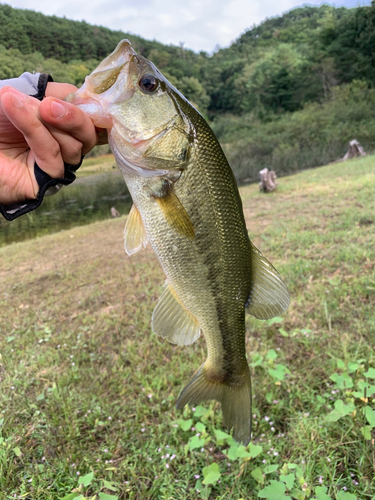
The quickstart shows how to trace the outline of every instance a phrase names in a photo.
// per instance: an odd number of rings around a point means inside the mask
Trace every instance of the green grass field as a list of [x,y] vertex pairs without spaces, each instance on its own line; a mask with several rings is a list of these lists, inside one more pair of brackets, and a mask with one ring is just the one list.
[[169,499],[178,500],[194,499],[349,500],[375,498],[375,156],[310,170],[281,180],[277,192],[262,195],[255,184],[241,189],[248,229],[253,242],[278,269],[290,291],[292,302],[283,317],[264,322],[247,317],[247,353],[253,377],[253,442],[247,447],[239,446],[225,433],[219,404],[214,403],[178,411],[173,407],[180,391],[206,357],[204,338],[187,347],[173,346],[155,336],[150,329],[151,316],[165,278],[150,248],[129,258],[124,254],[122,236],[125,218],[104,221],[0,248],[0,499],[65,500]]
[[77,173],[77,178],[85,177],[100,173],[105,173],[117,168],[115,159],[113,154],[108,154],[101,156],[92,158],[88,158],[84,159],[82,164]]

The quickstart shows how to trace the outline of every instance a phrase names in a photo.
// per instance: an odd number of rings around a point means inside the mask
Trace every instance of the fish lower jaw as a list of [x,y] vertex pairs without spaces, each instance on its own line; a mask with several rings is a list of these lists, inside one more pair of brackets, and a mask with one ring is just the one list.
[[87,114],[89,115],[95,127],[106,129],[111,129],[113,126],[113,122],[112,117],[104,113],[102,107],[94,101],[87,103],[78,105],[79,108]]
[[103,103],[89,96],[84,95],[80,95],[79,91],[73,94],[69,94],[65,100],[71,103],[89,115],[94,125],[99,128],[108,129],[112,128],[113,124],[113,120],[111,116],[107,113],[103,107]]

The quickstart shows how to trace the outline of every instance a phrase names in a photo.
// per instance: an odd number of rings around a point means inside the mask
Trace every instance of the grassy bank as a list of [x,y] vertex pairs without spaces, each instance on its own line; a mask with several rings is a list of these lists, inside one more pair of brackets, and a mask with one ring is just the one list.
[[213,404],[177,412],[173,407],[182,385],[187,383],[205,358],[205,343],[202,337],[191,347],[175,347],[156,337],[150,330],[151,315],[165,279],[150,249],[128,258],[124,253],[122,239],[125,218],[100,222],[0,248],[0,498],[6,500],[16,498],[54,500],[58,498],[133,499],[287,499],[350,500],[375,497],[375,457],[374,453],[375,339],[375,157],[319,168],[281,179],[279,189],[269,196],[259,193],[256,184],[240,189],[251,238],[278,269],[291,292],[292,302],[283,318],[264,322],[247,317],[247,353],[253,376],[254,439],[247,449],[237,446],[223,431],[221,410]]

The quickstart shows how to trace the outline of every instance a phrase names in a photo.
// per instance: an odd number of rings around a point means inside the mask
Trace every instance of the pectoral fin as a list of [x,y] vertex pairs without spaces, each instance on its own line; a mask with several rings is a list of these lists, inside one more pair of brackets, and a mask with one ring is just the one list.
[[252,289],[247,304],[247,311],[258,319],[269,319],[279,315],[286,310],[290,302],[290,296],[278,272],[263,256],[259,250],[251,243],[252,249]]
[[141,217],[137,208],[133,205],[127,219],[126,224],[124,230],[124,246],[125,250],[128,255],[132,255],[138,251],[148,243],[145,231]]
[[180,345],[188,345],[193,343],[200,335],[200,329],[197,321],[184,306],[179,299],[172,287],[166,283],[166,288],[161,296],[152,316],[152,330],[158,335],[172,343]]
[[188,214],[180,201],[172,189],[169,184],[164,184],[160,195],[158,194],[154,196],[163,212],[165,218],[170,225],[176,232],[189,238],[195,238],[195,232],[194,227],[190,219]]

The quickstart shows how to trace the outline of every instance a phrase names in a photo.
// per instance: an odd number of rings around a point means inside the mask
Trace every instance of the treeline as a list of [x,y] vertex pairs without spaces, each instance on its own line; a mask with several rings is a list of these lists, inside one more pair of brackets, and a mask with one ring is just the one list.
[[[256,172],[263,166],[271,165],[285,171],[314,165],[334,159],[345,150],[347,139],[356,138],[365,143],[368,148],[375,148],[368,132],[373,130],[371,116],[375,116],[375,104],[372,94],[375,81],[375,1],[369,6],[350,9],[327,6],[297,8],[283,15],[269,19],[245,32],[228,48],[219,50],[211,56],[204,52],[196,53],[181,46],[166,45],[131,34],[25,10],[14,9],[6,5],[0,5],[0,79],[17,76],[24,71],[43,71],[52,74],[56,81],[64,81],[80,85],[87,74],[124,38],[129,38],[137,52],[152,60],[174,85],[209,119],[232,160],[238,179],[254,178]],[[315,123],[323,123],[328,135],[324,135]],[[354,109],[366,111],[362,117]],[[353,127],[360,122],[360,128]]]
[[112,51],[120,40],[128,38],[137,52],[153,61],[179,89],[203,111],[207,109],[210,100],[200,80],[201,69],[209,56],[203,52],[198,54],[181,46],[164,45],[156,41],[150,41],[136,35],[120,31],[113,31],[106,28],[54,16],[48,16],[29,10],[14,9],[8,5],[0,4],[0,79],[16,77],[24,71],[50,72],[56,81],[62,81],[79,85],[83,83],[84,77],[94,69],[104,57]]
[[302,109],[306,103],[327,98],[332,87],[358,79],[363,79],[372,85],[375,81],[375,2],[370,6],[349,9],[327,6],[297,8],[281,16],[269,19],[245,32],[229,48],[220,50],[209,57],[205,52],[195,53],[182,47],[166,45],[128,33],[90,25],[85,22],[72,21],[27,10],[16,9],[4,4],[0,4],[0,77],[5,78],[17,75],[20,70],[38,69],[51,72],[57,81],[62,79],[80,85],[85,75],[110,53],[121,39],[129,38],[137,52],[152,60],[181,91],[212,118],[223,113],[243,114],[249,112],[255,113],[262,120],[273,120],[275,115]]
[[[129,33],[120,32],[97,26],[92,26],[83,21],[79,22],[53,16],[46,16],[40,13],[29,10],[14,9],[8,5],[0,4],[0,42],[6,49],[17,49],[24,54],[30,54],[34,52],[40,52],[45,59],[55,59],[65,63],[75,60],[88,60],[92,59],[101,60],[110,53],[121,39],[129,37]],[[141,53],[151,50],[155,43],[134,35],[133,42]]]
[[277,119],[267,122],[256,119],[250,114],[246,114],[241,117],[223,116],[213,124],[213,128],[225,152],[238,180],[247,182],[259,179],[259,171],[265,167],[272,168],[279,174],[284,174],[329,163],[343,157],[348,148],[349,140],[358,139],[367,152],[375,152],[375,88],[369,88],[366,82],[359,80],[354,81],[332,89],[328,98],[322,103],[309,103],[301,110],[291,113],[284,113]]
[[260,118],[266,118],[268,114],[272,120],[274,114],[299,110],[308,102],[321,100],[327,97],[332,87],[358,79],[364,79],[372,86],[375,82],[375,2],[371,6],[352,9],[336,8],[329,6],[297,8],[279,17],[268,19],[260,25],[244,33],[230,48],[221,50],[212,56],[205,68],[206,82],[208,73],[215,75],[207,89],[211,100],[210,109],[220,112],[224,111],[238,114],[255,110]]

